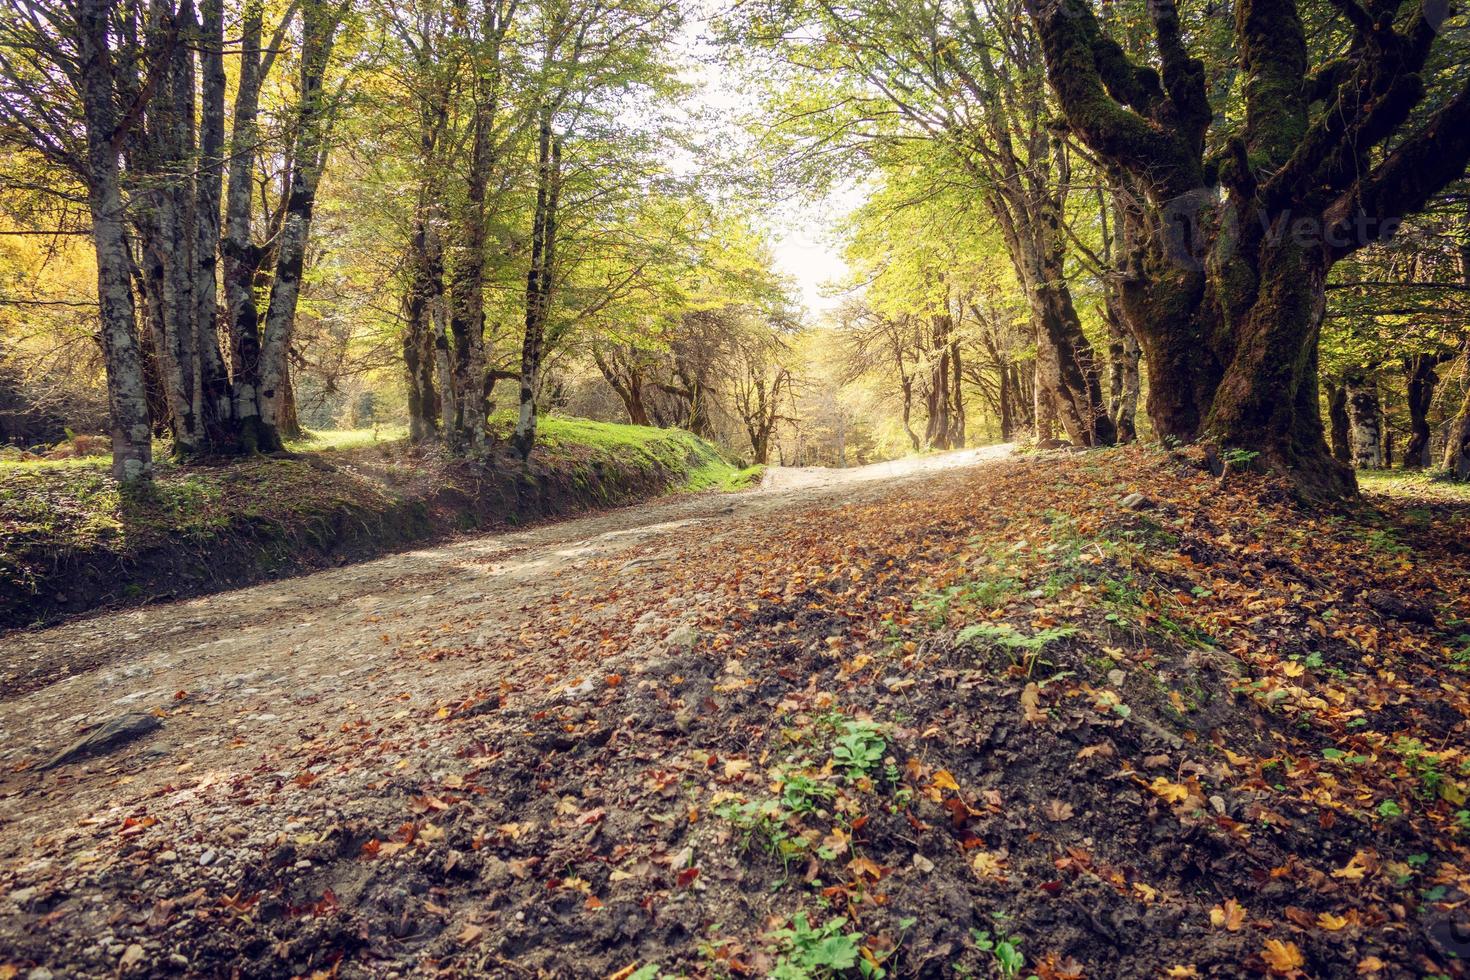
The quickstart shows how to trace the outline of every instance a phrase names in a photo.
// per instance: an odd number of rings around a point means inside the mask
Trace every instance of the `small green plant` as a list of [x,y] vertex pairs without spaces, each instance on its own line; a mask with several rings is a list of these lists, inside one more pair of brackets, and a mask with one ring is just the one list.
[[1449,653],[1450,669],[1461,673],[1470,671],[1470,634],[1462,634],[1457,637],[1457,642],[1462,645],[1460,649],[1454,650]]
[[833,787],[800,772],[788,772],[782,778],[782,790],[781,803],[790,812],[797,815],[814,812],[818,809],[820,801],[832,798],[836,791]]
[[1008,979],[1019,976],[1024,966],[1025,958],[1020,951],[1020,940],[998,932],[994,934],[988,931],[971,928],[971,936],[978,950],[991,953],[1001,976]]
[[887,742],[878,727],[868,722],[848,721],[833,747],[832,756],[835,766],[843,771],[850,781],[865,777],[877,770],[887,749]]
[[784,866],[789,865],[790,859],[806,850],[806,840],[788,829],[788,822],[793,819],[793,814],[783,810],[776,800],[762,802],[752,801],[725,804],[715,809],[716,815],[727,820],[743,833],[740,842],[741,849],[747,849],[754,843],[759,843],[768,853],[780,858]]
[[1225,450],[1221,455],[1221,460],[1232,469],[1242,469],[1247,467],[1261,454],[1257,451],[1236,448]]
[[1389,819],[1403,815],[1403,811],[1396,801],[1386,799],[1380,803],[1377,809],[1379,816],[1384,819]]
[[1401,758],[1407,770],[1417,781],[1419,795],[1423,798],[1432,800],[1438,796],[1445,782],[1444,773],[1439,769],[1440,761],[1437,755],[1428,751],[1418,739],[1399,737],[1393,745],[1393,749]]
[[[780,953],[780,958],[768,976],[774,980],[810,980],[835,976],[858,965],[862,934],[844,931],[848,920],[844,917],[835,917],[816,927],[811,926],[804,910],[793,915],[791,926],[773,931],[770,936],[774,942],[773,951]],[[870,974],[876,980],[881,974]]]

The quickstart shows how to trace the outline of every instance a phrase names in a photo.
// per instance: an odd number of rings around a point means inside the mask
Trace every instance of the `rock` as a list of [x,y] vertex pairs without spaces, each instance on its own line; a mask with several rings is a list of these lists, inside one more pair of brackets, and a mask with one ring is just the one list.
[[666,646],[670,651],[679,652],[687,652],[693,649],[699,638],[698,629],[691,623],[682,623],[667,635],[665,640]]
[[1116,687],[1121,687],[1124,683],[1126,679],[1126,673],[1122,670],[1117,668],[1107,671],[1107,678],[1109,683]]
[[1139,511],[1149,509],[1155,506],[1154,502],[1142,494],[1137,492],[1132,492],[1123,497],[1119,502],[1120,509]]
[[41,768],[50,769],[61,765],[113,751],[128,743],[151,733],[161,727],[160,719],[149,713],[129,712],[102,724],[77,740],[47,761]]
[[587,697],[593,694],[596,689],[591,679],[587,678],[577,685],[566,690],[563,695],[566,700],[571,701],[579,700]]
[[144,948],[139,944],[135,943],[128,945],[118,963],[118,973],[123,974],[142,963],[145,955]]
[[23,908],[39,893],[37,887],[25,887],[12,890],[9,894],[9,899],[17,905]]
[[208,849],[199,857],[199,864],[202,866],[208,866],[214,862],[216,858],[216,852],[212,849]]
[[26,975],[26,980],[53,980],[53,975],[52,971],[43,966],[32,968]]
[[1364,595],[1365,602],[1378,613],[1392,619],[1429,626],[1435,625],[1436,617],[1434,609],[1427,604],[1383,590],[1371,590]]
[[1054,438],[1039,441],[1036,445],[1036,449],[1041,450],[1051,450],[1068,448],[1072,446],[1071,442],[1065,439],[1060,439]]

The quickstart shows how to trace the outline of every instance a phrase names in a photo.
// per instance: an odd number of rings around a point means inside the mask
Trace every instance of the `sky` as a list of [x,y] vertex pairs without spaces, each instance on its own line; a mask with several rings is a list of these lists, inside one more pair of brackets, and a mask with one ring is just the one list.
[[[851,186],[818,199],[792,198],[762,217],[769,238],[777,271],[794,280],[800,300],[813,323],[842,302],[843,295],[825,295],[849,273],[840,253],[841,245],[834,232],[843,217],[862,202],[863,194]],[[699,12],[685,23],[683,44],[696,66],[686,76],[699,87],[694,98],[714,116],[733,121],[751,102],[752,94],[742,90],[739,77],[711,57],[713,49],[708,39],[708,12],[719,0],[704,0],[690,6]]]
[[835,308],[843,299],[843,295],[831,295],[834,286],[845,278],[849,269],[839,253],[840,243],[833,241],[832,230],[838,220],[857,203],[855,194],[839,194],[820,201],[794,201],[768,218],[774,260],[778,271],[796,281],[800,297],[810,316],[816,319]]

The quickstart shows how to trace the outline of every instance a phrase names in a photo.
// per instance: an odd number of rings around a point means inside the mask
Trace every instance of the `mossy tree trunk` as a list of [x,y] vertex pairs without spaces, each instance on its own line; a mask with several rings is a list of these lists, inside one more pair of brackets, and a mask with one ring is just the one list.
[[[1295,0],[1243,0],[1236,8],[1234,51],[1243,69],[1244,123],[1216,155],[1206,156],[1206,137],[1216,120],[1206,92],[1206,66],[1187,50],[1174,0],[1153,0],[1148,6],[1159,70],[1136,65],[1099,22],[1087,0],[1030,0],[1050,80],[1071,130],[1106,164],[1143,190],[1127,228],[1121,295],[1124,314],[1142,346],[1150,378],[1149,413],[1159,436],[1182,440],[1208,438],[1224,447],[1252,451],[1266,468],[1289,473],[1306,496],[1338,496],[1355,490],[1352,473],[1329,453],[1320,418],[1317,356],[1327,274],[1336,260],[1392,233],[1398,221],[1463,172],[1470,157],[1470,86],[1429,94],[1420,73],[1435,41],[1437,24],[1420,11],[1395,27],[1392,8],[1372,16],[1354,0],[1334,4],[1350,24],[1341,57],[1312,66]],[[1410,133],[1409,115],[1421,106],[1428,118]]]

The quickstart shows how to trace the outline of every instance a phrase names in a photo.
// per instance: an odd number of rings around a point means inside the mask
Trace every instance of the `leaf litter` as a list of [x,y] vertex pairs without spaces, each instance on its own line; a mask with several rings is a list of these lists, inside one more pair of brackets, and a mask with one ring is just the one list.
[[[46,964],[73,975],[230,974],[257,976],[960,976],[1179,976],[1462,975],[1467,952],[1470,627],[1465,510],[1448,502],[1371,499],[1348,510],[1303,511],[1272,481],[1236,474],[1222,487],[1192,455],[1132,449],[1020,459],[711,524],[690,523],[620,553],[593,554],[490,634],[454,619],[363,622],[390,658],[354,696],[233,768],[181,773],[160,785],[113,766],[110,805],[74,824],[6,843],[0,875],[6,977]],[[46,778],[23,762],[6,778],[7,807]],[[1136,491],[1155,506],[1119,508]]]

